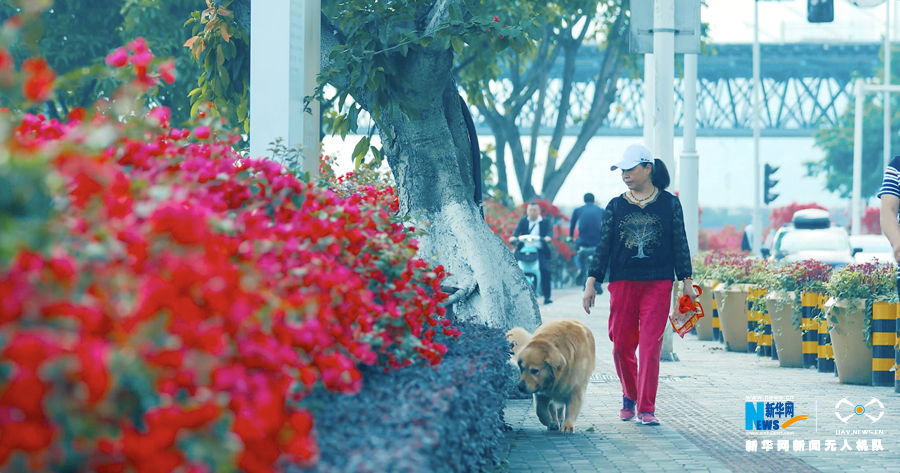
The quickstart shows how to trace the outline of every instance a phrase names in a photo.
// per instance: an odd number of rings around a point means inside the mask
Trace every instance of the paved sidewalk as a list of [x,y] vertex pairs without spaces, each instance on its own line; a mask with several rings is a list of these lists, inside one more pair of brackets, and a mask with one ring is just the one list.
[[[513,429],[506,434],[499,456],[505,459],[499,472],[591,472],[596,471],[651,472],[764,472],[785,471],[808,472],[900,472],[900,394],[895,394],[893,388],[841,385],[833,374],[820,373],[814,370],[780,368],[777,361],[760,358],[753,354],[727,352],[721,343],[700,341],[693,335],[686,335],[684,341],[675,335],[675,350],[681,362],[662,363],[656,413],[662,426],[651,427],[618,420],[618,411],[621,407],[621,389],[611,357],[612,345],[608,337],[608,292],[598,299],[595,309],[589,317],[580,307],[581,292],[557,290],[555,304],[541,307],[544,321],[562,318],[576,318],[587,324],[594,333],[597,345],[596,371],[589,386],[586,402],[572,435],[549,432],[538,421],[531,401],[509,400],[505,418]],[[782,436],[755,436],[745,430],[745,403],[747,396],[794,396],[795,415],[808,414],[810,419],[793,424]],[[875,423],[863,416],[853,416],[845,424],[835,416],[835,406],[843,397],[854,405],[865,404],[875,397],[884,404],[884,416]],[[809,442],[821,441],[821,451],[808,451]],[[789,440],[788,451],[778,451],[778,440]],[[884,451],[871,451],[873,440],[880,440]],[[793,451],[796,440],[803,440],[804,451]],[[867,451],[857,451],[857,440],[865,440]],[[747,451],[749,441],[757,441],[758,451]],[[835,451],[826,451],[828,440],[835,440]],[[870,405],[869,412],[876,416],[882,409]],[[766,440],[773,440],[771,451],[764,450]],[[879,433],[857,432],[863,429],[878,429]],[[852,407],[844,406],[840,413],[852,412]]]

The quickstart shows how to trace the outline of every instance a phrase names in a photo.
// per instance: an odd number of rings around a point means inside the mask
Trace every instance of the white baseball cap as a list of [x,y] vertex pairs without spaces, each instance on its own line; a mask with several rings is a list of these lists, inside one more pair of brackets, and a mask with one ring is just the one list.
[[626,148],[620,161],[611,167],[611,171],[615,171],[617,169],[628,170],[632,169],[641,164],[653,164],[654,160],[652,153],[647,147],[641,144],[632,144]]

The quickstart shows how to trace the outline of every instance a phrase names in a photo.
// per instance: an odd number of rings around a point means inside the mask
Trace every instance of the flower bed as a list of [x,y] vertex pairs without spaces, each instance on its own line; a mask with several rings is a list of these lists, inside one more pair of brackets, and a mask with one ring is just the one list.
[[509,363],[508,346],[502,331],[479,325],[460,324],[460,340],[450,342],[443,361],[436,367],[412,367],[387,373],[365,369],[362,388],[357,395],[345,396],[328,393],[315,393],[302,402],[315,414],[318,424],[326,426],[318,434],[323,456],[315,471],[328,472],[335,471],[382,472],[391,471],[466,472],[493,471],[494,454],[504,427],[503,415],[506,387],[512,367]]
[[[242,158],[231,148],[236,139],[222,131],[214,110],[205,106],[191,129],[171,128],[168,109],[142,110],[138,98],[173,73],[167,63],[156,60],[140,39],[108,58],[126,84],[108,101],[91,110],[75,110],[65,123],[15,111],[0,111],[0,182],[11,185],[13,200],[0,202],[0,221],[18,230],[0,237],[0,466],[11,471],[174,471],[269,471],[286,463],[313,467],[322,454],[314,436],[318,425],[309,409],[296,405],[317,388],[344,395],[359,392],[364,382],[360,365],[395,369],[419,363],[439,364],[448,348],[441,342],[459,334],[438,306],[443,270],[416,258],[415,232],[396,220],[397,200],[393,189],[338,181],[333,190],[302,181],[273,161]],[[22,87],[26,108],[52,91],[52,71],[2,71],[13,79],[0,84],[9,93]],[[54,202],[32,213],[15,198]],[[22,22],[6,23],[2,37],[14,37]]]

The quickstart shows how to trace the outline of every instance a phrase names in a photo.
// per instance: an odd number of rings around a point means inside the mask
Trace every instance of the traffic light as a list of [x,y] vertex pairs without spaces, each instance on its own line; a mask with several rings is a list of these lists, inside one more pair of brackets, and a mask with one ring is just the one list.
[[807,0],[808,4],[808,13],[807,18],[809,23],[829,23],[834,21],[834,0]]
[[764,190],[763,188],[764,201],[766,205],[770,204],[773,201],[780,195],[778,194],[774,194],[770,193],[771,190],[779,181],[771,179],[771,175],[775,173],[779,168],[777,167],[773,167],[769,164],[765,164],[764,169]]

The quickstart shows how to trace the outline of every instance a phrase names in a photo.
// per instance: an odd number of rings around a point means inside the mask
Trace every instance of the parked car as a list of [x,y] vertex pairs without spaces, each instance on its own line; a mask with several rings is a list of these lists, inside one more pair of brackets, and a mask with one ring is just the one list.
[[854,263],[854,250],[850,243],[849,235],[844,228],[833,225],[827,211],[815,209],[806,209],[795,213],[791,222],[781,227],[776,234],[771,251],[764,251],[764,255],[779,263],[789,263],[806,260],[814,260],[829,264],[835,268]]
[[850,237],[851,246],[856,250],[860,250],[854,255],[855,263],[875,262],[876,260],[883,263],[888,262],[894,263],[893,249],[888,239],[883,235],[854,235]]

